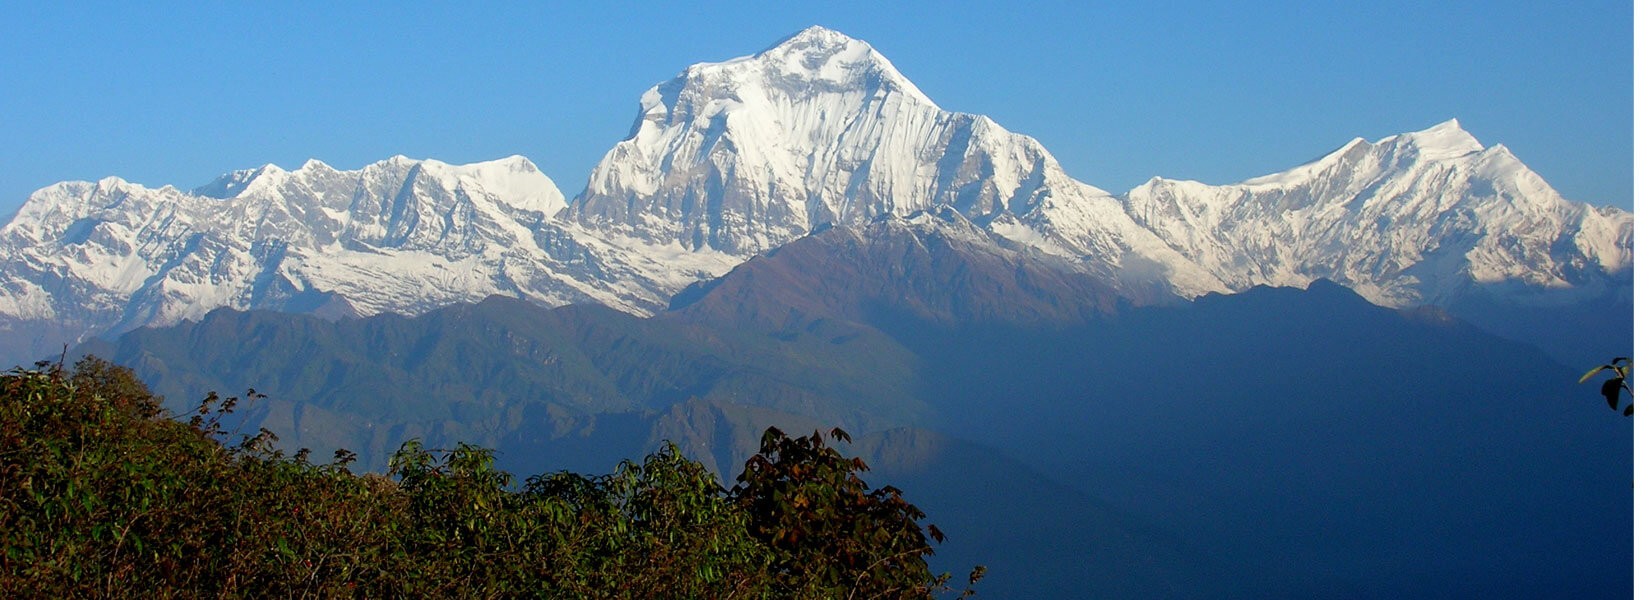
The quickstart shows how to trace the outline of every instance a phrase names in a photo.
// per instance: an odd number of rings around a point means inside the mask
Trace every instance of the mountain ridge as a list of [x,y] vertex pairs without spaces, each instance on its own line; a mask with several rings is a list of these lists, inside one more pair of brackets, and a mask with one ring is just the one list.
[[[1133,216],[1185,254],[1203,256],[1228,285],[1299,285],[1323,277],[1347,284],[1377,303],[1394,307],[1449,303],[1468,286],[1514,280],[1550,289],[1581,288],[1621,274],[1631,263],[1631,216],[1616,208],[1598,208],[1565,200],[1501,144],[1485,148],[1453,119],[1419,132],[1391,136],[1373,143],[1358,138],[1318,160],[1282,172],[1223,186],[1156,178],[1128,192],[1126,204]],[[1603,289],[1577,290],[1584,297],[1597,297]]]
[[[957,515],[967,559],[988,563],[1000,588],[1039,596],[1145,585],[1157,591],[1119,594],[1192,597],[1411,596],[1433,589],[1464,597],[1573,590],[1612,598],[1630,587],[1630,531],[1607,508],[1630,499],[1631,426],[1539,352],[1428,311],[1402,312],[1372,304],[1344,286],[1319,281],[1305,289],[1261,287],[1169,306],[1116,306],[1052,328],[1042,316],[1020,322],[940,296],[879,326],[873,306],[909,290],[949,286],[958,271],[996,282],[1002,256],[990,246],[945,248],[952,238],[935,236],[926,255],[909,246],[871,246],[848,229],[835,236],[819,234],[736,268],[713,294],[645,319],[596,305],[549,308],[501,296],[408,318],[389,315],[332,324],[303,315],[219,309],[203,323],[139,330],[82,347],[128,366],[183,408],[206,390],[256,387],[270,397],[249,410],[242,428],[269,427],[288,445],[353,448],[371,466],[409,436],[435,446],[464,440],[492,447],[527,472],[544,470],[543,460],[601,465],[669,437],[725,475],[767,423],[802,429],[841,424],[867,442],[881,430],[915,427],[1004,451],[934,456],[930,443],[900,444],[876,463],[920,505]],[[888,250],[914,257],[900,273],[814,269],[823,245],[841,246],[841,254],[872,256]],[[1107,557],[1095,568],[1157,567],[1118,580],[1042,579],[1089,556]],[[1066,518],[1058,528],[1024,526],[1027,503],[1042,503]],[[1179,551],[1157,539],[1118,537],[1157,529],[1191,544]],[[1081,304],[1084,288],[1027,286]],[[982,472],[978,459],[1016,463],[1005,472]],[[797,292],[834,288],[844,292],[813,300]],[[1059,489],[989,487],[1054,481]]]
[[822,27],[810,27],[754,55],[694,65],[643,93],[633,129],[592,171],[585,190],[570,200],[524,156],[459,166],[398,156],[345,172],[313,159],[290,171],[271,165],[231,172],[188,193],[169,186],[153,189],[115,179],[54,184],[35,193],[0,231],[0,330],[13,333],[0,358],[25,362],[86,336],[197,318],[214,307],[263,308],[328,315],[411,314],[501,293],[551,306],[592,301],[642,316],[664,310],[678,291],[827,226],[865,228],[882,219],[953,211],[984,230],[1038,252],[1029,254],[1103,280],[1133,304],[1146,304],[1268,285],[1300,286],[1328,277],[1387,307],[1475,302],[1568,306],[1631,294],[1631,213],[1566,201],[1501,145],[1485,148],[1453,119],[1428,129],[1369,142],[1359,138],[1308,164],[1224,186],[1155,178],[1118,197],[1072,178],[1035,138],[1005,130],[988,117],[940,109],[868,43]]

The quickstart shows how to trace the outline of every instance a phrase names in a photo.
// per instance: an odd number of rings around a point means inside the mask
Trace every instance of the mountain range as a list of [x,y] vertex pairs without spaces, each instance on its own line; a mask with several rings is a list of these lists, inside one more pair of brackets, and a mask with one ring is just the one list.
[[[131,367],[181,414],[206,390],[257,389],[269,398],[247,404],[228,425],[243,432],[269,428],[287,448],[351,448],[374,469],[406,438],[443,448],[462,440],[498,449],[500,466],[520,474],[562,469],[597,473],[670,440],[730,482],[767,425],[798,432],[840,425],[857,433],[850,450],[867,456],[872,481],[898,485],[949,534],[934,566],[959,573],[980,562],[992,569],[982,592],[991,597],[1553,597],[1624,597],[1631,588],[1631,425],[1536,348],[1496,337],[1434,309],[1403,311],[1373,305],[1346,288],[1321,281],[1304,290],[1264,287],[1173,306],[1134,307],[1089,296],[1091,275],[1018,277],[997,255],[972,253],[937,235],[901,246],[873,246],[837,227],[740,266],[705,290],[677,295],[676,308],[645,318],[591,304],[547,308],[502,296],[410,317],[382,315],[333,323],[309,315],[218,309],[197,322],[134,331],[77,348]],[[938,290],[960,280],[1007,288],[1005,296],[1042,299],[1030,305],[962,302]],[[832,255],[883,263],[883,271],[818,269]],[[791,302],[809,290],[834,290],[805,302]]]
[[[568,202],[556,185],[522,156],[463,166],[397,157],[345,172],[312,160],[292,172],[272,165],[230,173],[193,191],[150,189],[114,178],[56,184],[34,193],[0,231],[0,330],[8,331],[0,359],[25,363],[92,336],[198,318],[217,307],[308,313],[330,318],[390,313],[413,315],[499,293],[548,306],[594,302],[642,316],[665,309],[672,294],[823,227],[865,227],[879,221],[955,212],[1004,250],[1097,276],[1133,305],[1161,303],[1266,285],[1300,287],[1320,278],[1337,282],[1384,306],[1451,305],[1483,297],[1490,307],[1631,305],[1632,214],[1567,201],[1502,146],[1484,147],[1454,121],[1369,143],[1360,139],[1302,166],[1228,186],[1156,179],[1118,196],[1074,180],[1035,139],[1008,131],[985,116],[943,111],[866,42],[813,26],[755,55],[691,67],[644,93],[633,130],[595,166],[583,192]],[[1506,335],[1536,341],[1527,323],[1500,323],[1514,312],[1486,309],[1481,324]]]
[[130,367],[181,414],[206,392],[255,388],[269,397],[242,407],[230,427],[273,430],[286,448],[351,448],[373,470],[406,438],[437,447],[463,441],[498,449],[499,464],[518,473],[603,469],[672,440],[729,482],[764,429],[849,428],[876,481],[898,484],[950,534],[934,564],[957,573],[980,561],[992,568],[980,591],[991,597],[1618,597],[1631,591],[1631,515],[1631,425],[1573,382],[1578,369],[1631,348],[1632,214],[1567,201],[1500,145],[1486,148],[1454,121],[1372,142],[1358,139],[1305,165],[1226,186],[1157,178],[1118,196],[1072,179],[1041,144],[981,116],[943,111],[865,42],[814,26],[754,55],[694,66],[643,93],[635,123],[571,201],[525,157],[462,166],[398,157],[346,172],[313,160],[291,172],[271,165],[228,174],[191,192],[119,181],[65,182],[37,191],[0,231],[0,359],[25,363],[73,348]]

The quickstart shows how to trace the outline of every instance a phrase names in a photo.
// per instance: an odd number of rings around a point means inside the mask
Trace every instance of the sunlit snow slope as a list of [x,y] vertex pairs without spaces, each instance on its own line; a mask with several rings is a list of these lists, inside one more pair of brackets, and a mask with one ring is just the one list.
[[604,157],[572,203],[524,157],[461,166],[396,157],[348,172],[312,160],[292,172],[269,166],[231,173],[192,192],[147,188],[117,179],[56,184],[34,193],[0,234],[0,359],[33,360],[89,335],[197,318],[215,307],[261,308],[335,316],[420,312],[499,294],[551,305],[593,301],[641,315],[663,310],[675,292],[825,226],[862,227],[880,219],[957,215],[976,226],[1004,251],[1028,252],[1105,283],[1134,304],[1268,285],[1303,287],[1316,278],[1330,278],[1385,306],[1443,303],[1484,290],[1515,289],[1525,304],[1562,304],[1631,293],[1632,214],[1567,201],[1501,146],[1485,148],[1454,121],[1371,143],[1359,139],[1307,165],[1229,186],[1154,179],[1120,198],[1069,177],[1037,140],[1005,130],[987,117],[943,111],[866,42],[813,26],[753,56],[695,65],[644,93],[632,132]]
[[1040,142],[1006,130],[985,116],[943,111],[867,43],[824,28],[811,27],[754,56],[695,66],[644,93],[632,135],[612,149],[595,169],[585,192],[573,202],[572,218],[585,225],[641,238],[746,255],[774,248],[825,224],[857,225],[886,214],[903,216],[947,206],[1003,235],[1086,265],[1095,273],[1151,296],[1161,289],[1189,296],[1228,288],[1132,220],[1115,197],[1068,177]]
[[1453,119],[1428,129],[1369,142],[1358,138],[1319,160],[1276,174],[1224,186],[1156,178],[1126,194],[1129,213],[1189,258],[1211,269],[1226,285],[1238,289],[1259,285],[1303,287],[1319,277],[1349,286],[1377,304],[1402,307],[1426,303],[1446,305],[1474,285],[1514,282],[1575,298],[1602,295],[1614,280],[1627,277],[1632,263],[1632,215],[1612,207],[1601,208],[1567,201],[1502,145],[1485,148]]
[[0,234],[0,322],[13,346],[26,346],[21,361],[91,334],[196,319],[217,307],[258,308],[339,316],[393,313],[412,314],[500,294],[552,305],[596,301],[641,314],[659,309],[675,289],[725,271],[735,263],[724,257],[688,254],[562,227],[551,219],[567,205],[558,188],[524,157],[461,166],[396,157],[353,171],[340,171],[314,160],[291,172],[272,165],[229,174],[190,193],[170,187],[151,189],[116,179],[60,183],[35,192]]

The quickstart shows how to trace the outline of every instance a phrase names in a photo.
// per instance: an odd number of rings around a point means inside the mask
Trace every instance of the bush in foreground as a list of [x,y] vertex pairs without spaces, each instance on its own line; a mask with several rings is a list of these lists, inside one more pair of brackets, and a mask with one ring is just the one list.
[[168,417],[153,396],[124,368],[89,357],[67,372],[62,366],[0,374],[0,589],[25,597],[132,596],[455,597],[926,598],[946,589],[946,576],[934,577],[925,562],[940,531],[918,525],[924,515],[892,488],[870,489],[857,475],[866,465],[837,453],[819,434],[794,439],[772,428],[731,491],[670,443],[640,462],[622,462],[611,475],[592,477],[565,472],[530,477],[521,485],[494,466],[491,451],[465,444],[442,452],[409,441],[393,458],[388,476],[350,472],[351,454],[340,450],[330,463],[311,463],[307,451],[285,456],[267,430],[229,440],[219,420],[243,398],[209,397],[187,423]]

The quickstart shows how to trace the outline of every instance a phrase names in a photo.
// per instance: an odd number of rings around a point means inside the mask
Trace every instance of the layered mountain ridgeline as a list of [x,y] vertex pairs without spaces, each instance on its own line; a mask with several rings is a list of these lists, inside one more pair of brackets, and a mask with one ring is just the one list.
[[0,235],[0,331],[17,332],[0,343],[0,358],[26,363],[93,335],[195,319],[218,307],[274,310],[326,317],[424,313],[438,307],[477,302],[490,295],[508,295],[548,306],[594,302],[639,314],[664,307],[665,297],[689,283],[722,273],[739,261],[729,257],[652,248],[634,240],[615,240],[562,225],[554,217],[567,206],[558,188],[522,156],[464,166],[396,157],[352,171],[341,171],[314,160],[291,172],[272,166],[232,173],[189,193],[169,187],[150,189],[111,177],[95,183],[66,181],[34,193]]
[[[1577,371],[1434,310],[1395,311],[1327,282],[1303,290],[1264,288],[1169,307],[1122,303],[1099,278],[1005,251],[1012,243],[967,220],[930,215],[823,231],[775,250],[675,299],[675,309],[647,319],[592,306],[551,309],[503,298],[411,318],[388,316],[336,322],[276,313],[213,312],[204,322],[135,332],[85,348],[131,366],[175,401],[253,385],[272,397],[244,425],[269,427],[291,445],[355,448],[372,457],[415,434],[436,445],[468,440],[499,448],[503,465],[531,473],[549,462],[596,470],[670,439],[726,477],[769,423],[802,430],[844,423],[864,433],[887,477],[920,504],[969,522],[951,540],[994,569],[986,588],[1028,596],[1114,592],[1153,596],[1308,595],[1518,595],[1580,590],[1603,596],[1623,595],[1630,584],[1628,515],[1609,510],[1631,499],[1631,427],[1574,381]],[[1047,507],[1036,513],[1071,516],[1040,524],[1025,521],[1028,489]],[[1081,580],[1050,575],[1061,570],[1096,574]]]
[[[802,415],[828,425],[867,431],[933,422],[939,418],[923,397],[922,358],[895,335],[912,323],[1009,325],[1052,330],[1073,326],[1116,311],[1117,295],[1093,277],[1008,251],[1012,243],[953,215],[883,220],[864,232],[845,227],[826,230],[752,260],[712,283],[691,288],[676,298],[679,308],[645,319],[593,304],[549,308],[496,295],[480,303],[441,309],[415,317],[392,315],[334,321],[270,311],[241,312],[222,309],[172,327],[137,329],[112,340],[94,340],[76,349],[127,364],[180,410],[204,390],[239,390],[251,385],[272,398],[256,417],[293,445],[354,447],[368,461],[384,457],[403,437],[436,435],[497,446],[500,433],[521,429],[565,435],[586,426],[595,415],[639,412],[656,416],[689,399]],[[356,444],[367,431],[373,444]]]
[[[411,318],[390,315],[331,323],[312,317],[266,312],[213,311],[201,322],[131,332],[112,342],[93,341],[81,349],[128,365],[180,409],[206,389],[239,390],[251,385],[272,398],[255,418],[295,445],[354,448],[375,465],[404,438],[421,436],[445,443],[458,439],[497,446],[505,433],[522,431],[558,437],[592,426],[593,415],[635,412],[654,414],[693,396],[805,413],[859,430],[918,422],[926,409],[901,385],[913,379],[912,357],[896,345],[872,339],[785,339],[756,332],[720,331],[664,319],[646,320],[593,305],[547,309],[499,296],[477,305],[454,307]],[[365,431],[374,443],[361,443]]]
[[1609,323],[1630,318],[1632,214],[1568,202],[1502,146],[1485,147],[1454,122],[1373,142],[1356,140],[1318,160],[1283,172],[1227,186],[1155,179],[1119,197],[1072,179],[1037,141],[979,116],[941,109],[868,43],[814,26],[752,56],[692,66],[643,94],[633,130],[595,166],[584,190],[570,202],[523,157],[461,166],[398,157],[348,172],[313,161],[289,172],[272,166],[232,173],[193,192],[145,188],[114,179],[56,184],[34,194],[0,233],[0,357],[25,364],[90,336],[199,317],[215,308],[264,309],[321,315],[417,314],[498,294],[550,306],[593,302],[638,315],[658,313],[676,292],[825,226],[864,228],[880,219],[949,211],[1019,245],[1013,251],[1091,276],[1136,305],[1242,290],[1259,285],[1301,287],[1319,278],[1337,282],[1386,307],[1438,304],[1505,336],[1543,345],[1566,362],[1586,364],[1630,346],[1630,327],[1577,330],[1554,323],[1604,312]]

